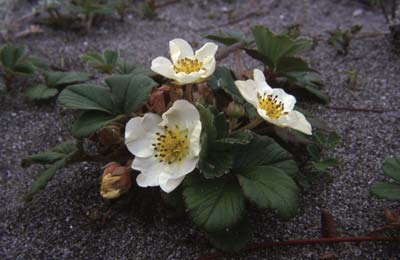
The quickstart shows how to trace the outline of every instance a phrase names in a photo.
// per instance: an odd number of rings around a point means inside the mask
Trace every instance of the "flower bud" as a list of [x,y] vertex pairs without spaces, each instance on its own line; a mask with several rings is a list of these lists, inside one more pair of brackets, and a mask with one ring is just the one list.
[[131,171],[129,167],[125,167],[120,165],[120,164],[115,162],[111,162],[104,167],[104,171],[102,177],[100,192],[101,196],[106,199],[113,199],[117,198],[124,193],[126,193],[130,189],[132,184],[131,179]]
[[234,118],[239,118],[245,115],[245,111],[243,106],[236,103],[232,101],[228,105],[225,109],[225,112],[229,117]]
[[111,123],[104,127],[99,131],[98,136],[100,143],[107,146],[120,143],[124,140],[122,136],[121,130],[121,126],[118,124]]

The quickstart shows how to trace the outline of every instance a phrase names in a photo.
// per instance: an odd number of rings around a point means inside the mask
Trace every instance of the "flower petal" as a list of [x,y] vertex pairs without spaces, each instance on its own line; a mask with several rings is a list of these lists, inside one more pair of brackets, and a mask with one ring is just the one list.
[[211,76],[214,72],[216,67],[216,61],[214,57],[208,57],[210,58],[206,58],[203,62],[203,66],[205,70],[205,72],[202,76],[202,78],[207,78]]
[[183,128],[188,128],[189,132],[192,132],[195,127],[200,120],[200,116],[198,111],[193,104],[185,100],[178,100],[174,102],[171,108],[168,109],[162,116],[162,121],[159,126],[173,126],[177,125]]
[[190,134],[189,139],[190,137],[190,148],[191,152],[190,156],[199,156],[201,148],[200,139],[201,135],[202,127],[201,121],[199,120],[194,128]]
[[200,48],[200,49],[195,52],[195,58],[196,58],[201,61],[209,57],[214,57],[218,47],[216,44],[209,42],[205,44]]
[[170,60],[164,57],[158,57],[153,60],[152,59],[151,70],[163,76],[171,79],[175,79],[175,76],[176,74],[173,68],[173,65]]
[[260,70],[258,69],[254,69],[253,72],[253,77],[256,82],[263,82],[267,81],[265,79],[264,73]]
[[137,176],[136,181],[137,183],[140,187],[157,186],[159,185],[159,176],[161,173],[161,168],[159,163],[154,156],[150,156],[150,157],[143,158],[139,157],[135,157],[135,158],[132,164],[132,169],[137,170],[142,172]]
[[249,79],[251,80],[244,81],[240,81],[240,80],[235,81],[235,85],[236,85],[239,91],[246,101],[253,105],[255,107],[257,107],[258,102],[257,93],[257,83],[253,80]]
[[288,127],[299,131],[304,133],[308,135],[312,135],[312,129],[311,125],[307,120],[303,114],[297,111],[289,111],[288,114],[278,119],[276,124],[279,126]]
[[127,123],[125,131],[125,143],[129,151],[136,156],[145,157],[150,156],[154,151],[152,144],[154,140],[154,136],[156,131],[162,128],[157,125],[162,121],[161,117],[156,114],[151,113],[147,113],[142,117],[137,117],[133,118]]
[[279,88],[273,88],[272,90],[272,94],[278,96],[278,100],[284,103],[284,111],[287,112],[292,111],[294,107],[296,102],[296,98],[292,95],[286,93],[283,89]]
[[193,58],[194,55],[192,47],[190,46],[188,42],[182,39],[174,39],[169,42],[169,46],[170,50],[171,58],[174,64],[176,64],[179,59],[187,57],[192,58]]
[[174,189],[178,187],[185,177],[185,176],[178,178],[173,179],[168,176],[169,175],[164,174],[160,174],[159,179],[159,183],[161,188],[164,192],[169,193],[173,191]]
[[182,72],[175,74],[174,78],[177,84],[180,85],[184,85],[198,82],[201,78],[204,73],[204,70],[202,70],[198,72],[192,72],[189,74]]

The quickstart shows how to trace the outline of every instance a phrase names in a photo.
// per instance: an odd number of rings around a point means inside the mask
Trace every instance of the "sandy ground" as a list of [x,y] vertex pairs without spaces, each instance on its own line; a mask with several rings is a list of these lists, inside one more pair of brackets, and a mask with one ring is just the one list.
[[[263,24],[278,32],[292,23],[301,23],[304,35],[322,35],[322,39],[314,50],[307,53],[307,58],[315,68],[319,70],[326,83],[326,90],[332,98],[331,106],[382,109],[384,113],[338,111],[318,104],[307,106],[341,135],[343,140],[332,154],[341,160],[341,168],[332,171],[334,178],[332,182],[323,179],[308,190],[301,193],[299,215],[286,223],[271,213],[254,210],[250,216],[255,231],[251,242],[259,242],[318,237],[320,233],[320,208],[328,208],[336,218],[341,235],[349,236],[366,234],[384,223],[383,207],[395,208],[398,204],[375,199],[368,192],[370,185],[377,180],[383,179],[381,166],[383,159],[400,151],[400,57],[393,53],[388,34],[358,39],[352,41],[348,56],[338,56],[333,48],[326,43],[326,32],[339,26],[348,27],[355,24],[363,24],[363,32],[388,32],[384,19],[378,10],[370,9],[356,1],[294,1],[266,1],[186,1],[163,8],[156,19],[144,19],[135,14],[129,16],[124,24],[112,19],[97,25],[87,36],[68,31],[56,31],[48,29],[43,34],[19,40],[19,44],[26,44],[35,55],[50,59],[56,65],[63,58],[68,69],[81,70],[85,68],[78,58],[81,54],[93,49],[118,48],[126,59],[149,64],[151,59],[168,53],[168,41],[178,36],[200,44],[206,41],[200,35],[222,29],[235,29],[248,30],[252,25]],[[201,232],[194,227],[187,218],[177,221],[168,220],[162,208],[156,208],[149,218],[154,221],[143,221],[138,211],[111,211],[109,222],[103,226],[99,218],[107,209],[98,193],[99,168],[91,164],[79,164],[60,171],[47,188],[28,203],[23,203],[21,197],[33,181],[40,167],[24,169],[19,166],[20,160],[30,154],[44,150],[70,138],[68,127],[76,114],[64,110],[54,103],[36,105],[27,101],[23,95],[24,89],[33,83],[31,78],[19,82],[7,95],[0,96],[0,159],[0,259],[132,259],[139,260],[192,259],[214,251]],[[233,256],[226,259],[318,259],[328,251],[332,252],[336,259],[399,259],[399,245],[392,243],[362,243],[331,246],[315,246],[289,247]],[[355,89],[346,83],[346,71],[358,69],[360,74],[359,83]],[[10,16],[28,12],[32,6],[25,3],[7,14]],[[229,25],[227,10],[238,18],[253,14],[249,19]],[[362,15],[353,16],[353,11],[362,9]],[[254,63],[244,62],[250,68]]]

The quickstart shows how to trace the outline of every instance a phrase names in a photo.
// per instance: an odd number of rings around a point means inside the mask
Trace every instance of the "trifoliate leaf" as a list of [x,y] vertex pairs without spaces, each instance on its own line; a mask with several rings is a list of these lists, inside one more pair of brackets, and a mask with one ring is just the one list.
[[26,90],[25,94],[29,99],[34,100],[42,100],[51,98],[57,95],[58,94],[58,90],[54,88],[50,88],[43,84],[39,84],[31,87]]
[[400,182],[400,157],[391,157],[393,158],[388,158],[384,161],[383,165],[383,169],[384,175],[385,175],[392,178],[397,181]]
[[185,203],[194,222],[199,226],[209,232],[216,232],[224,230],[233,226],[241,220],[245,211],[245,202],[243,194],[239,185],[235,179],[220,178],[211,180],[206,180],[198,178],[198,180],[189,182],[185,187],[183,192]]
[[84,111],[80,117],[73,123],[71,130],[72,135],[77,138],[81,138],[86,137],[100,129],[110,123],[121,118],[121,116],[117,116],[108,114],[100,111]]
[[221,89],[227,93],[229,95],[230,95],[233,100],[241,104],[245,103],[245,102],[234,82],[235,80],[233,75],[232,74],[231,70],[223,66],[217,66],[217,67],[214,73],[210,78],[208,82],[209,87],[215,91],[216,90]]
[[111,88],[112,96],[115,106],[115,111],[118,111],[119,114],[129,114],[135,112],[147,101],[150,96],[153,87],[157,86],[157,83],[149,77],[142,75],[114,75],[109,77],[105,80],[107,85]]
[[111,95],[110,91],[103,87],[91,84],[78,84],[67,87],[63,90],[58,97],[58,102],[62,105],[67,108],[73,109],[90,110],[95,110],[102,111],[108,113],[113,114],[114,110],[114,104]]
[[400,186],[399,184],[384,182],[378,182],[371,187],[371,191],[372,193],[380,198],[395,201],[400,201]]
[[75,84],[76,83],[80,83],[86,81],[90,79],[91,74],[87,73],[77,72],[57,72],[49,71],[44,73],[47,85],[50,87],[55,87]]
[[284,172],[278,168],[267,166],[259,166],[244,172],[238,174],[239,181],[245,195],[248,198],[257,205],[262,208],[270,208],[277,209],[280,215],[285,218],[290,218],[297,212],[297,198],[298,188],[294,181]]

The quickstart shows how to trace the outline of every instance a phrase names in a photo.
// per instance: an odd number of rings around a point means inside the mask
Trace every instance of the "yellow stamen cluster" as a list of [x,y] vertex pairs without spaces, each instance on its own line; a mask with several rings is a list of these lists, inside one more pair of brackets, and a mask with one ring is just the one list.
[[280,118],[283,113],[284,115],[284,103],[280,101],[277,100],[278,96],[276,94],[275,96],[271,94],[268,95],[267,96],[265,92],[262,96],[258,92],[257,94],[259,105],[259,107],[265,111],[268,116],[272,119],[276,119]]
[[181,130],[177,124],[174,128],[170,128],[167,126],[164,127],[164,133],[156,133],[156,143],[152,144],[154,148],[155,152],[155,157],[161,162],[165,162],[171,164],[176,162],[180,162],[187,156],[189,152],[189,148],[188,129]]
[[203,67],[203,63],[201,62],[197,59],[185,58],[183,58],[179,60],[178,59],[177,64],[174,65],[174,69],[176,73],[183,72],[187,74],[189,74],[192,72],[196,72],[200,71]]

